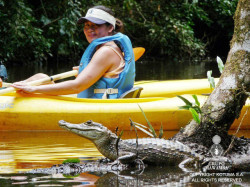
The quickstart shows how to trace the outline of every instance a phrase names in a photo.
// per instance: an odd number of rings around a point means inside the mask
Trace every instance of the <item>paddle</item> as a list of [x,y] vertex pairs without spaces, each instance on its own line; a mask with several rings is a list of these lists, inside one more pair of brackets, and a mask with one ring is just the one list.
[[145,48],[141,47],[135,47],[137,48],[133,48],[134,55],[135,57],[135,61],[136,61],[144,54],[145,50]]
[[[41,79],[29,82],[27,82],[27,84],[33,86],[40,85],[47,82],[52,81],[60,80],[66,78],[70,77],[75,76],[78,74],[78,70],[72,70],[67,72],[55,75]],[[144,54],[145,50],[145,49],[141,47],[136,47],[138,48],[133,48],[134,55],[135,57],[135,61],[137,60]],[[9,86],[12,84],[10,83],[3,83],[3,87],[6,87],[8,88],[0,90],[0,95],[13,92],[16,90],[15,88],[11,87],[8,87]]]
[[2,85],[2,87],[11,87],[9,86],[13,83],[9,83],[3,82]]

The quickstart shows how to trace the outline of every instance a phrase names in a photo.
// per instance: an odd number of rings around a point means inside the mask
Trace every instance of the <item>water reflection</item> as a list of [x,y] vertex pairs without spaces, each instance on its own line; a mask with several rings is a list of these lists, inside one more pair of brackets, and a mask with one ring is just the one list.
[[14,158],[14,156],[13,151],[9,150],[0,150],[0,173],[14,173],[16,165]]
[[213,76],[215,77],[219,77],[219,72],[216,61],[208,61],[190,62],[186,61],[180,62],[167,61],[164,59],[154,59],[156,58],[148,59],[147,58],[143,60],[136,63],[136,73],[137,71],[136,79],[139,80],[166,80],[187,79],[191,79],[206,78],[207,76],[207,71],[212,70],[213,72]]
[[212,173],[208,174],[199,172],[195,172],[191,173],[183,171],[177,167],[152,167],[147,167],[143,170],[138,170],[132,169],[120,171],[96,172],[88,172],[80,173],[82,172],[72,174],[56,172],[52,173],[46,173],[46,168],[40,173],[27,174],[21,173],[15,175],[5,174],[0,174],[0,183],[5,186],[16,185],[21,185],[28,184],[26,185],[45,186],[51,186],[49,185],[58,186],[110,186],[114,187],[123,186],[165,186],[173,187],[171,186],[191,186],[189,187],[204,186],[249,186],[250,184],[250,179],[249,181],[250,173],[240,173],[236,174],[230,173]]
[[70,158],[74,158],[85,157],[88,159],[94,158],[96,159],[101,156],[92,143],[85,139],[74,135],[68,132],[62,131],[47,132],[37,131],[36,132],[30,131],[19,131],[9,131],[3,132],[3,130],[0,134],[0,140],[1,144],[0,149],[1,153],[0,160],[0,173],[15,173],[21,171],[28,170],[34,168],[43,167],[47,167],[56,164],[62,163],[63,160]]

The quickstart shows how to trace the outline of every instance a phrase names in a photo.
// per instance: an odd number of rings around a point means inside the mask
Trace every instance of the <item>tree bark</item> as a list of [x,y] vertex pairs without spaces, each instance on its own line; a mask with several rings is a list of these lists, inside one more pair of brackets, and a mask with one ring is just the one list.
[[222,137],[224,146],[222,147],[227,148],[231,141],[231,137],[227,133],[234,120],[239,117],[242,108],[249,95],[250,89],[250,40],[249,28],[250,24],[250,0],[239,0],[234,17],[234,24],[235,22],[234,32],[224,70],[216,87],[207,100],[202,109],[202,117],[200,125],[193,120],[182,130],[173,139],[193,139],[209,148],[213,144],[212,137],[217,134]]

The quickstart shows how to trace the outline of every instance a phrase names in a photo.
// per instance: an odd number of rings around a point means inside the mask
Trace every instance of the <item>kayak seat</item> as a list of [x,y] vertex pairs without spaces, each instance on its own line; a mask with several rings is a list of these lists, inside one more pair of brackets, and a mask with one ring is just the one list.
[[140,96],[140,94],[143,89],[142,87],[133,87],[132,89],[127,91],[120,96],[120,98],[139,98]]

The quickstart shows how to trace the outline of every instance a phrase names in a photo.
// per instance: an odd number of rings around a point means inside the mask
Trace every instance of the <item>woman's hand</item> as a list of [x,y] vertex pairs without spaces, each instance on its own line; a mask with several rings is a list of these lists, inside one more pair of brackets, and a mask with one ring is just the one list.
[[31,86],[26,83],[22,81],[21,82],[17,82],[12,84],[11,86],[19,90],[16,91],[19,93],[34,93],[36,90],[36,86]]
[[[76,70],[79,72],[79,66],[75,66],[71,69]],[[77,77],[79,75],[77,74],[75,77]]]

